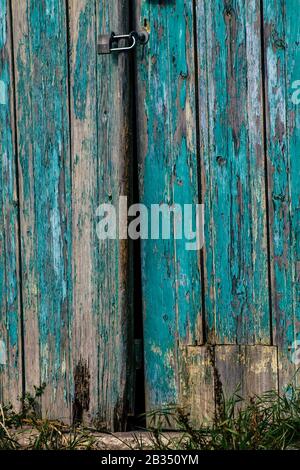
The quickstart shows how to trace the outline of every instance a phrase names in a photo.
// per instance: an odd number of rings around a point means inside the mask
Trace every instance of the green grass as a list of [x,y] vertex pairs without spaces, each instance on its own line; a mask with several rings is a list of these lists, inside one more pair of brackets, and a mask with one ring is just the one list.
[[[300,449],[300,390],[290,387],[286,394],[281,396],[276,391],[271,391],[259,396],[253,397],[247,404],[237,392],[227,400],[223,397],[217,416],[209,426],[201,426],[198,430],[191,427],[188,416],[179,409],[167,413],[171,422],[176,422],[177,428],[183,432],[180,440],[175,443],[171,440],[167,441],[160,427],[152,430],[153,443],[156,449],[167,449],[226,450],[271,450]],[[156,417],[155,422],[159,422],[160,418]],[[166,422],[164,416],[161,422]]]
[[[254,397],[247,404],[237,392],[227,400],[223,397],[216,416],[210,425],[200,426],[197,430],[190,425],[189,416],[180,409],[166,410],[148,417],[155,419],[156,428],[148,429],[152,449],[159,450],[177,449],[186,450],[251,450],[300,449],[300,390],[290,387],[286,394],[282,396],[273,391]],[[36,388],[34,396],[26,395],[22,402],[22,410],[19,414],[10,406],[0,405],[0,450],[9,449],[33,449],[56,450],[97,449],[97,445],[93,430],[88,430],[78,427],[69,427],[58,421],[40,419],[38,411],[38,401],[43,392],[44,387]],[[180,432],[176,435],[163,432],[163,424],[169,421]],[[136,433],[134,448],[142,449],[144,440]],[[25,438],[30,430],[30,440]]]
[[89,432],[78,427],[69,427],[58,421],[39,418],[38,405],[38,399],[42,396],[45,386],[43,386],[35,389],[35,395],[26,394],[24,398],[20,400],[22,410],[20,413],[15,411],[11,405],[4,406],[0,404],[0,450],[67,450],[92,449],[95,441],[93,435]]

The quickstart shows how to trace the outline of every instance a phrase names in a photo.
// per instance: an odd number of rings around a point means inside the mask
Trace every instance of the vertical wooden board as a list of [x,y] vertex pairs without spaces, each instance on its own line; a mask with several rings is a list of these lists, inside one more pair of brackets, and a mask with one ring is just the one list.
[[11,17],[8,0],[0,0],[0,7],[0,402],[9,402],[18,408],[18,399],[22,394],[22,360],[21,327],[20,286],[19,280],[18,209],[16,177],[14,95],[14,80],[13,75]]
[[286,2],[285,9],[287,43],[286,72],[287,106],[287,124],[289,139],[290,167],[290,185],[291,231],[291,244],[294,258],[292,270],[293,274],[293,293],[294,315],[293,319],[294,327],[294,339],[290,353],[292,353],[292,361],[296,369],[292,377],[299,388],[300,382],[299,360],[300,342],[300,149],[300,100],[299,96],[300,82],[300,22],[295,20],[295,16],[299,17],[299,2],[293,0],[290,2]]
[[253,346],[241,346],[242,354],[244,358],[245,368],[243,379],[243,396],[246,398],[253,396],[262,396],[265,392],[274,391],[278,391],[278,367],[277,346],[272,346],[257,345]]
[[35,0],[20,2],[13,0],[12,5],[14,32],[17,107],[18,111],[17,120],[18,147],[20,174],[21,245],[22,249],[22,279],[24,287],[24,323],[25,369],[26,391],[33,392],[33,386],[43,383],[47,385],[42,401],[42,411],[52,417],[70,420],[69,371],[70,366],[69,353],[69,321],[72,289],[71,278],[70,172],[67,51],[66,6],[63,0],[46,0],[42,2]]
[[16,104],[17,113],[16,118],[17,127],[21,125],[21,132],[17,131],[17,145],[19,172],[20,216],[20,235],[21,241],[20,246],[22,262],[22,294],[24,310],[24,330],[30,331],[30,341],[26,341],[26,355],[24,359],[25,368],[31,372],[26,378],[27,389],[32,391],[34,385],[40,385],[39,348],[38,307],[37,303],[38,297],[35,257],[35,248],[34,225],[35,221],[34,204],[34,194],[33,187],[34,183],[32,149],[32,139],[26,137],[27,129],[31,129],[31,100],[29,79],[30,75],[30,59],[29,53],[27,12],[25,2],[17,6],[12,2],[15,70]]
[[[101,385],[99,408],[99,419],[110,424],[111,429],[122,430],[126,424],[126,418],[130,396],[133,392],[132,388],[133,346],[133,337],[130,284],[128,252],[128,239],[99,241],[99,344],[98,348],[99,362],[99,381]],[[131,100],[132,84],[129,77],[130,56],[126,54],[108,56],[98,56],[97,67],[98,99],[98,150],[99,204],[112,203],[116,209],[118,221],[119,215],[119,196],[129,196],[129,166],[131,162]],[[98,2],[97,18],[98,34],[129,31],[129,2],[121,0],[115,2]]]
[[219,404],[223,397],[227,400],[236,394],[243,396],[243,362],[241,358],[241,348],[237,345],[216,345],[215,348],[215,359],[214,359],[216,374],[218,382],[218,393],[219,391],[218,400]]
[[202,347],[188,347],[187,352],[186,361],[188,373],[187,391],[188,397],[187,403],[189,403],[191,424],[195,427],[200,427],[209,423],[213,420],[215,412],[215,391],[216,379],[214,367],[214,347],[200,346]]
[[293,0],[288,2],[271,0],[264,3],[264,40],[266,64],[266,109],[269,202],[270,222],[271,267],[272,289],[273,328],[274,342],[278,347],[279,353],[279,372],[280,386],[284,387],[296,378],[295,374],[299,366],[295,361],[295,353],[299,347],[299,321],[300,315],[299,292],[299,233],[300,193],[299,176],[300,172],[299,159],[300,132],[299,127],[299,102],[297,92],[294,101],[293,96],[297,89],[294,84],[300,78],[300,69],[299,65],[300,53],[299,43],[300,39],[300,24],[295,20],[299,7],[298,2]]
[[[138,140],[140,199],[150,211],[151,204],[197,204],[198,200],[195,89],[195,82],[193,24],[193,5],[191,1],[162,2],[139,0],[135,2],[136,16],[136,29],[146,28],[150,34],[150,39],[144,51],[139,51],[137,55],[137,96]],[[185,240],[174,240],[174,226],[172,226],[170,239],[150,240],[142,240],[141,248],[144,321],[144,333],[146,388],[146,407],[148,411],[165,405],[178,403],[179,379],[178,365],[180,358],[180,345],[193,345],[202,343],[202,324],[199,252],[186,250]]]
[[197,27],[200,121],[200,145],[201,149],[203,202],[205,207],[205,250],[204,254],[207,333],[209,341],[219,343],[270,343],[269,301],[268,288],[265,183],[265,171],[263,145],[263,122],[260,27],[260,2],[256,0],[214,0],[209,2],[197,0]]
[[99,395],[98,378],[98,292],[97,269],[98,256],[95,229],[95,217],[97,205],[97,189],[98,185],[97,170],[97,106],[96,73],[96,12],[95,1],[81,0],[69,3],[70,65],[70,74],[71,86],[70,91],[71,113],[72,207],[72,266],[73,288],[72,343],[71,366],[73,397],[73,421],[77,422],[89,420],[97,415]]
[[71,60],[71,120],[72,154],[73,276],[72,369],[74,375],[73,420],[92,422],[99,427],[114,430],[123,430],[126,422],[128,395],[133,393],[131,381],[133,364],[130,353],[133,344],[131,311],[129,310],[128,245],[127,240],[98,240],[96,233],[97,222],[96,211],[99,204],[111,203],[118,209],[119,196],[128,196],[128,168],[131,150],[130,121],[129,55],[109,56],[97,56],[97,36],[111,31],[120,32],[128,31],[128,2],[109,2],[90,0],[82,0],[69,3]]

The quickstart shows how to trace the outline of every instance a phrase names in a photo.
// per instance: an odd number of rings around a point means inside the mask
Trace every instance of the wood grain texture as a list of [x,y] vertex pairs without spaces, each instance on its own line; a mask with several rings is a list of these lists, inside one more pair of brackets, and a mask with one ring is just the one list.
[[269,391],[278,390],[278,365],[277,348],[273,346],[253,345],[218,345],[214,346],[207,346],[187,348],[187,357],[186,361],[188,374],[188,388],[189,400],[184,403],[189,405],[191,422],[195,428],[213,421],[215,416],[223,412],[224,402],[237,393],[247,403],[251,398]]
[[[146,28],[151,35],[148,45],[136,50],[136,97],[138,170],[140,199],[150,210],[151,204],[184,205],[205,202],[205,245],[201,268],[200,252],[186,250],[185,240],[176,240],[175,223],[171,228],[171,239],[141,240],[142,296],[144,328],[146,403],[147,412],[175,404],[189,408],[194,425],[209,420],[220,404],[221,394],[232,395],[240,384],[240,394],[246,397],[298,381],[296,351],[300,341],[300,165],[299,154],[300,122],[300,26],[297,20],[299,0],[169,0],[134,0],[135,29]],[[111,203],[118,209],[119,196],[131,196],[129,187],[132,170],[132,89],[131,60],[127,54],[100,56],[96,54],[97,35],[112,32],[121,33],[130,31],[130,0],[0,0],[0,402],[9,400],[16,404],[24,386],[28,393],[44,382],[48,385],[40,403],[43,416],[88,424],[116,431],[125,429],[128,412],[132,412],[134,352],[129,241],[125,240],[98,240],[96,232],[98,204]]]
[[[140,200],[150,209],[151,205],[196,204],[199,196],[198,191],[197,171],[195,81],[192,2],[181,0],[165,2],[138,0],[135,2],[136,18],[136,29],[146,28],[150,34],[150,39],[144,51],[139,51],[137,55],[137,98],[139,172],[140,188]],[[141,252],[144,323],[146,404],[147,411],[163,406],[178,403],[180,380],[178,366],[180,359],[180,347],[185,344],[194,345],[202,342],[202,320],[199,252],[185,250],[185,240],[176,240],[174,236],[174,226],[172,226],[170,239],[142,240]]]
[[[132,300],[129,288],[132,284],[129,275],[128,240],[109,240],[99,245],[99,298],[100,302],[99,309],[100,314],[99,329],[100,334],[99,349],[99,378],[101,385],[100,392],[99,416],[111,424],[112,429],[122,430],[126,423],[129,399],[132,394],[132,377],[134,364],[133,355],[134,351],[132,313],[131,305]],[[98,115],[99,119],[98,140],[99,203],[110,202],[116,207],[118,216],[119,196],[129,196],[129,166],[131,162],[131,97],[132,85],[129,79],[129,56],[124,54],[114,57],[99,56],[97,69],[98,75]],[[129,4],[127,0],[119,0],[115,2],[99,2],[98,27],[99,34],[114,31],[129,31]]]
[[226,345],[215,346],[215,367],[225,397],[230,398],[235,392],[247,399],[256,395],[260,395],[265,392],[278,389],[278,383],[277,374],[278,370],[277,353],[277,348],[273,346],[253,345]]
[[35,0],[20,2],[13,0],[12,4],[16,82],[18,155],[20,182],[21,240],[22,260],[22,279],[24,303],[24,331],[26,391],[33,392],[33,387],[45,382],[47,387],[42,398],[41,408],[44,414],[66,420],[70,420],[70,352],[69,329],[72,293],[71,264],[71,195],[67,61],[66,6],[63,0],[42,2]]
[[[97,121],[97,98],[96,43],[96,20],[95,1],[69,1],[70,66],[71,130],[72,198],[72,234],[73,244],[72,254],[73,284],[74,290],[73,299],[71,372],[74,376],[72,387],[74,391],[73,406],[73,420],[78,422],[90,420],[92,416],[96,416],[98,408],[98,339],[97,341],[99,307],[97,274],[98,252],[95,228],[95,216],[98,198]],[[85,397],[82,385],[87,380]]]
[[209,2],[197,0],[197,29],[200,119],[200,136],[203,202],[205,207],[205,248],[204,253],[206,324],[208,341],[213,343],[270,344],[270,330],[266,220],[265,173],[263,139],[263,106],[262,97],[260,25],[260,2],[256,0],[214,0]]
[[295,362],[295,352],[299,351],[300,329],[300,298],[299,294],[300,276],[300,165],[299,157],[300,127],[299,98],[295,84],[300,78],[300,25],[296,18],[299,10],[299,2],[295,0],[287,1],[272,0],[264,2],[264,41],[266,64],[266,108],[268,175],[270,221],[272,297],[272,313],[274,342],[279,348],[280,362],[279,379],[282,388],[293,381],[299,384],[299,376],[296,372],[299,366]]
[[11,18],[8,0],[0,0],[0,7],[0,402],[10,402],[18,409],[20,404],[17,398],[22,396],[22,362],[21,327],[20,290],[19,275],[19,243],[18,210],[16,170],[14,104],[14,82],[13,75]]
[[[97,35],[114,31],[119,33],[128,31],[128,2],[120,1],[110,2],[90,0],[80,0],[69,4],[71,59],[71,125],[72,147],[72,193],[73,279],[72,362],[75,396],[73,407],[73,419],[92,422],[98,426],[116,431],[124,429],[128,408],[129,394],[133,394],[132,384],[133,352],[132,320],[129,299],[128,240],[98,240],[96,233],[96,211],[99,204],[111,203],[118,209],[119,196],[128,196],[129,161],[131,157],[130,112],[129,57],[125,55],[113,56],[96,56]],[[82,383],[86,381],[88,399],[82,392]]]
[[187,386],[187,400],[182,403],[189,404],[188,410],[190,415],[191,424],[196,427],[209,424],[213,420],[215,411],[215,376],[213,364],[214,362],[214,350],[212,347],[203,346],[199,347],[188,347],[186,351],[187,352],[186,361],[188,377]]

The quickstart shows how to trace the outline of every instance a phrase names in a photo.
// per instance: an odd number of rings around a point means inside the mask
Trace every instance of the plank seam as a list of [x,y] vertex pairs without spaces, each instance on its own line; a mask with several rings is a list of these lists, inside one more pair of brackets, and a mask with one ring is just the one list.
[[[70,29],[69,0],[65,0],[65,13],[66,43],[66,50],[67,58],[66,56],[67,68],[66,66],[67,78],[66,82],[67,90],[67,104],[68,108],[67,112],[68,116],[68,125],[69,143],[68,150],[69,154],[70,178],[70,212],[68,215],[69,222],[68,220],[67,224],[72,226],[73,222],[73,216],[72,212],[73,204],[73,189],[72,166],[73,145],[72,130],[72,120],[71,97],[71,64],[70,62],[71,46]],[[69,405],[69,415],[72,416],[73,389],[71,389],[73,377],[71,369],[67,375],[68,393],[70,402]],[[71,366],[72,363],[72,352],[71,347],[68,347],[68,361]],[[70,315],[68,315],[68,334],[71,339],[71,322]],[[71,309],[73,305],[73,298],[72,298],[68,297],[68,305]],[[73,245],[73,234],[72,232],[70,237],[71,249],[71,253],[73,253],[72,243]],[[72,263],[70,268],[71,272],[71,285],[73,281]],[[71,287],[72,297],[73,297],[72,287]]]
[[[196,118],[196,142],[197,164],[197,171],[198,175],[197,179],[198,183],[198,199],[201,205],[203,202],[202,174],[201,167],[201,155],[200,132],[200,104],[199,87],[198,64],[198,51],[197,47],[198,43],[197,24],[197,13],[196,0],[193,0],[193,23],[194,55],[195,84],[195,96]],[[205,285],[204,278],[204,257],[203,248],[201,248],[200,253],[200,274],[201,296],[201,302],[202,310],[201,314],[202,322],[202,333],[201,344],[205,344],[207,342],[206,325]]]
[[260,0],[260,11],[261,45],[261,63],[262,85],[262,97],[263,101],[262,105],[263,111],[263,149],[264,155],[265,177],[265,186],[266,208],[266,219],[267,241],[268,278],[269,304],[270,337],[270,345],[274,346],[273,333],[273,317],[272,294],[272,285],[271,262],[271,247],[270,218],[270,210],[269,206],[270,202],[269,181],[268,169],[267,142],[267,93],[266,95],[267,78],[266,69],[267,65],[265,53],[265,43],[264,20],[264,7],[263,0]]

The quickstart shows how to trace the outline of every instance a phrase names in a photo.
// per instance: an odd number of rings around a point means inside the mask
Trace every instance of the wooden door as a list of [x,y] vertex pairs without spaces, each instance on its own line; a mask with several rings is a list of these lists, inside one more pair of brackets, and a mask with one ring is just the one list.
[[290,2],[286,10],[283,2],[232,0],[159,1],[136,0],[136,25],[146,27],[151,35],[147,50],[137,58],[138,114],[138,140],[140,179],[140,199],[148,206],[152,203],[203,203],[205,216],[205,244],[201,252],[186,252],[182,243],[175,240],[142,240],[142,267],[144,322],[146,401],[148,411],[172,405],[185,405],[191,410],[193,418],[198,422],[212,414],[222,393],[232,393],[241,384],[240,393],[245,396],[271,389],[287,384],[295,371],[290,352],[297,337],[299,266],[298,260],[299,200],[295,184],[300,187],[296,153],[298,108],[292,105],[288,96],[292,91],[292,79],[296,80],[299,30],[292,21],[297,2]]
[[128,4],[122,1],[110,2],[94,0],[46,0],[4,1],[0,2],[1,94],[1,184],[0,293],[1,303],[0,332],[0,398],[18,403],[17,397],[26,392],[34,395],[34,388],[46,383],[46,387],[39,404],[42,415],[67,421],[91,423],[100,428],[123,429],[130,410],[132,357],[132,323],[129,306],[129,269],[127,241],[109,240],[101,243],[96,236],[96,211],[99,204],[107,202],[117,203],[119,195],[128,195],[128,168],[131,151],[128,72],[128,55],[103,58],[97,55],[97,37],[100,32],[128,30]]
[[[299,118],[300,94],[300,27],[297,18],[299,0],[43,0],[0,0],[0,400],[18,405],[18,397],[46,383],[45,391],[39,402],[39,411],[45,416],[117,430],[125,428],[128,415],[134,413],[134,352],[133,277],[141,279],[141,302],[135,302],[135,321],[143,316],[146,404],[147,412],[174,405],[188,408],[195,423],[211,417],[218,407],[222,393],[233,393],[239,383],[244,397],[270,389],[284,390],[289,383],[298,381],[299,322],[300,210]],[[140,261],[126,240],[97,240],[97,207],[104,202],[118,207],[120,195],[137,201],[137,193],[133,196],[133,186],[139,186],[139,199],[147,208],[202,203],[204,207],[204,247],[200,250],[186,250],[186,239],[178,239],[175,224],[171,226],[171,238],[141,239]],[[133,27],[139,32],[143,27],[149,34],[149,44],[130,54],[97,55],[97,38],[100,33],[128,33]],[[196,212],[190,218],[195,228]]]

